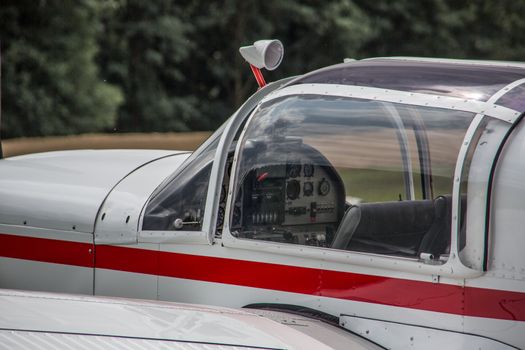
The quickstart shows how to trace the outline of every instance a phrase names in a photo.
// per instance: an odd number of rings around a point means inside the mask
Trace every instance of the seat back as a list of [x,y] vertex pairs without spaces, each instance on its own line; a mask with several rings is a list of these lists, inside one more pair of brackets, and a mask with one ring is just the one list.
[[356,229],[360,222],[361,218],[361,210],[360,206],[354,205],[348,208],[345,213],[342,219],[330,248],[345,250],[349,245],[349,243]]
[[[434,200],[396,201],[395,202],[365,203],[350,207],[346,212],[337,231],[333,241],[331,247],[337,249],[361,251],[373,253],[415,257],[419,257],[421,253],[429,253],[437,257],[441,254],[446,253],[450,245],[451,207],[451,195],[438,197]],[[466,202],[462,197],[462,213],[465,209]]]

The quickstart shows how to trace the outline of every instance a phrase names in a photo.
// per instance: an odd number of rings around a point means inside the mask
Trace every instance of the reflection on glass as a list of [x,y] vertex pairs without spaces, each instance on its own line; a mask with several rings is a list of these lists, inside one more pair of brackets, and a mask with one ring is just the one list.
[[209,143],[199,151],[190,163],[179,173],[166,184],[150,201],[146,209],[142,230],[169,230],[198,231],[202,229],[202,221],[204,213],[210,174],[213,160],[219,141],[220,137],[217,136]]
[[496,103],[496,104],[519,111],[520,112],[525,112],[525,85],[523,84],[515,87],[511,90],[502,96]]
[[383,102],[321,96],[292,96],[274,100],[262,105],[247,126],[240,150],[235,189],[235,198],[231,216],[233,233],[240,238],[254,239],[419,258],[422,254],[439,262],[446,260],[450,242],[450,219],[452,180],[457,157],[465,132],[474,116],[469,113],[442,109],[417,107]]
[[483,101],[487,101],[490,97],[509,84],[523,78],[523,69],[519,67],[500,67],[493,65],[480,65],[462,64],[458,62],[447,64],[443,62],[421,61],[411,61],[391,59],[375,59],[355,62],[345,67],[337,66],[317,71],[307,75],[295,82],[296,84],[307,83],[338,84],[370,87],[420,93],[425,93]]

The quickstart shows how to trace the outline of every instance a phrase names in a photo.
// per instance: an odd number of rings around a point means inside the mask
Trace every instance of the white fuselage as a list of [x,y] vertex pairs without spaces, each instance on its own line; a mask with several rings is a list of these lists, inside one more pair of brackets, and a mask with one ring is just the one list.
[[[142,230],[144,218],[151,199],[169,180],[175,189],[179,178],[169,176],[193,162],[189,154],[166,151],[76,151],[51,153],[0,160],[0,287],[164,300],[234,307],[262,306],[306,308],[338,317],[341,326],[389,348],[487,348],[492,349],[525,348],[525,263],[523,256],[525,217],[525,187],[522,180],[525,169],[525,126],[518,111],[495,103],[502,95],[523,83],[523,79],[504,87],[485,101],[368,87],[327,84],[301,84],[284,87],[271,94],[278,86],[264,88],[248,101],[201,150],[215,142],[216,151],[209,159],[209,181],[202,204],[204,214],[177,213],[181,229]],[[327,101],[381,101],[384,113],[395,116],[393,126],[401,130],[402,121],[393,105],[403,103],[403,111],[459,111],[474,116],[461,137],[453,175],[451,198],[451,241],[444,261],[423,256],[408,257],[319,246],[240,238],[232,227],[237,203],[235,187],[242,179],[237,179],[242,140],[260,102],[269,103],[304,96],[328,96]],[[295,220],[300,213],[289,199],[285,209]],[[402,131],[397,139],[403,147],[413,140]],[[466,205],[466,231],[461,230],[461,205]],[[410,173],[408,197],[414,200],[414,174]],[[187,191],[184,199],[193,200],[203,188]],[[266,150],[266,144],[247,141],[245,146]],[[418,161],[417,155],[403,158],[405,167]],[[261,167],[256,180],[262,182],[269,167]],[[310,216],[303,231],[288,231],[300,236],[316,218]],[[196,224],[183,216],[199,218],[196,229],[184,229]],[[469,179],[468,188],[461,188],[464,177]],[[222,212],[224,225],[216,225]],[[421,161],[420,169],[431,165]],[[299,145],[292,136],[290,144]],[[317,207],[307,207],[311,214]]]

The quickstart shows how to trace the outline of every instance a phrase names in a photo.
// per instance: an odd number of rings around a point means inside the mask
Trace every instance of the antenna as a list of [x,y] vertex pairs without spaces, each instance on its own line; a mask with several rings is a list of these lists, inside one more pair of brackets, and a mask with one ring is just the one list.
[[260,40],[249,46],[240,47],[239,51],[243,58],[248,62],[260,88],[264,87],[266,83],[260,69],[264,68],[268,70],[273,70],[277,68],[282,61],[284,54],[284,49],[282,43],[278,40]]

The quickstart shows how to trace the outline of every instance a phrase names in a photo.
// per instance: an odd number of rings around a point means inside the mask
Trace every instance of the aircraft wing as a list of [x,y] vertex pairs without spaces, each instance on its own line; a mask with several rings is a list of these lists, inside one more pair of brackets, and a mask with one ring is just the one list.
[[125,349],[129,348],[154,349],[365,349],[377,349],[374,345],[344,330],[303,317],[282,313],[273,313],[266,311],[253,311],[166,302],[112,298],[7,290],[0,290],[0,349]]

